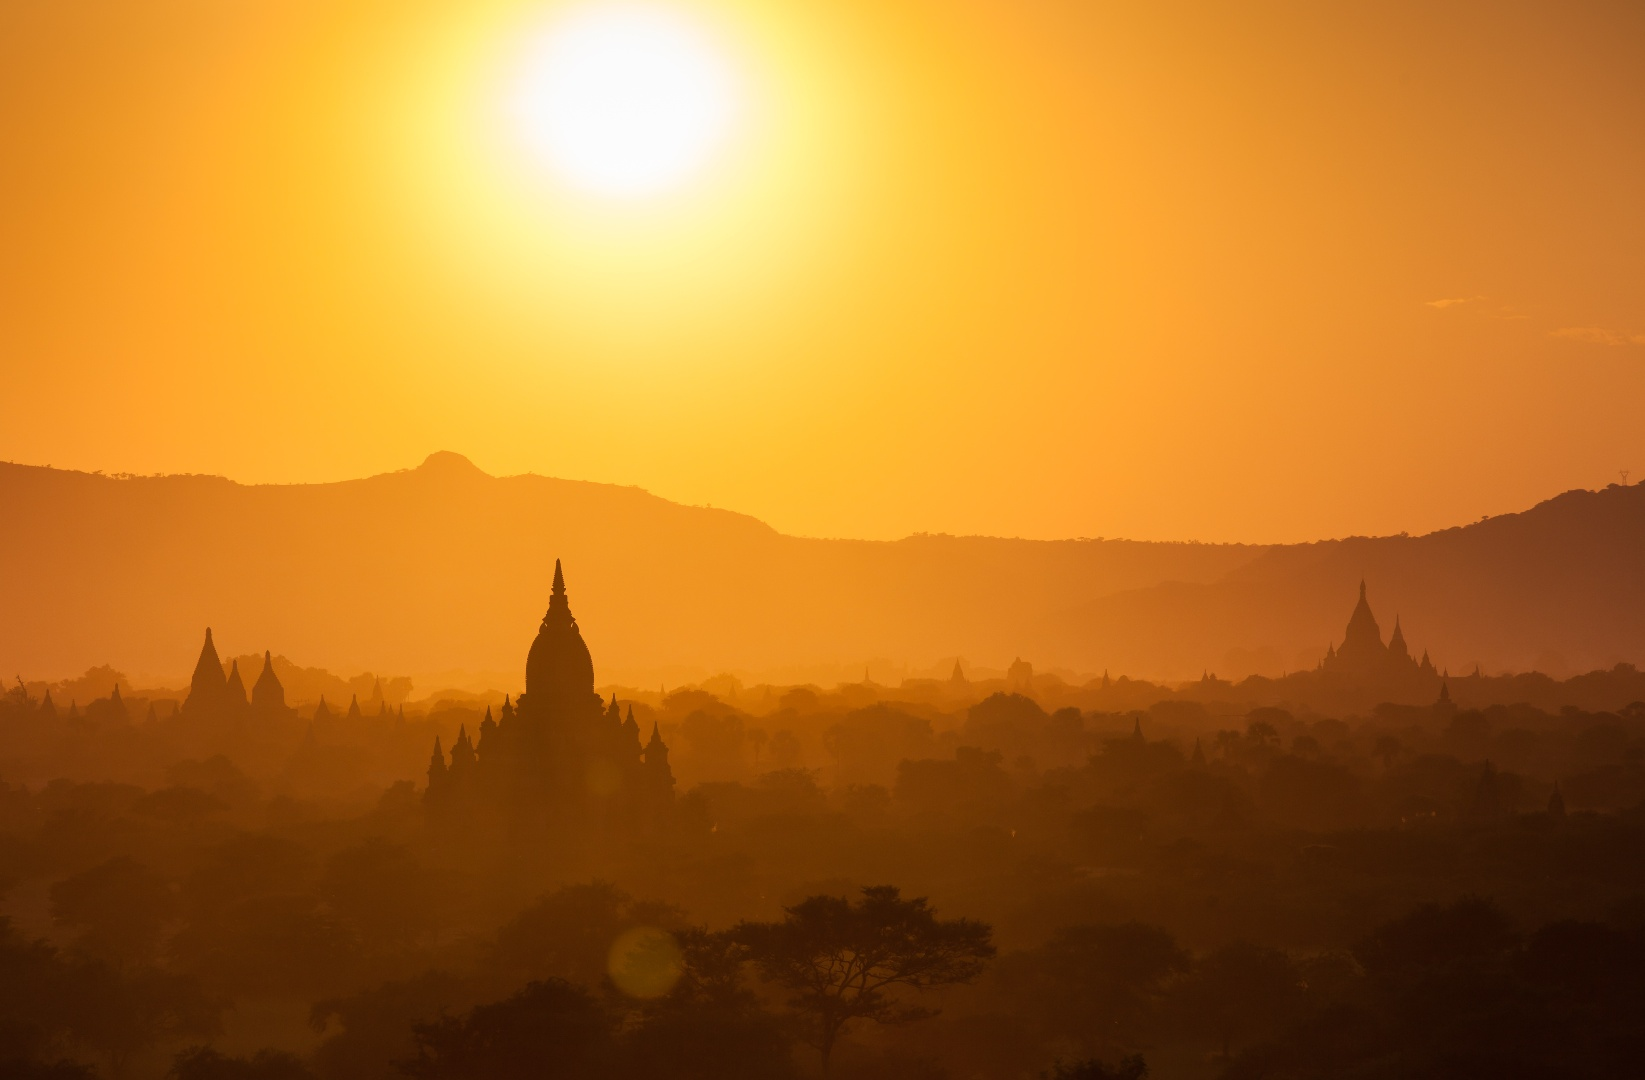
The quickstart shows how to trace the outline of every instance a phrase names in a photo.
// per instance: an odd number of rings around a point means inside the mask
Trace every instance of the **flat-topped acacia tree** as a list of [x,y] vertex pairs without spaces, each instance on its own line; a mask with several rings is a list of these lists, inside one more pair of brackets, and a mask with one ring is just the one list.
[[858,900],[823,895],[810,897],[787,910],[784,920],[770,923],[742,922],[731,932],[765,976],[796,994],[789,1003],[809,1019],[809,1042],[818,1050],[825,1075],[835,1045],[846,1024],[858,1019],[894,1025],[934,1015],[934,1011],[899,999],[897,988],[919,990],[968,982],[977,977],[995,953],[988,924],[968,919],[939,920],[925,898],[903,899],[895,886],[866,887]]

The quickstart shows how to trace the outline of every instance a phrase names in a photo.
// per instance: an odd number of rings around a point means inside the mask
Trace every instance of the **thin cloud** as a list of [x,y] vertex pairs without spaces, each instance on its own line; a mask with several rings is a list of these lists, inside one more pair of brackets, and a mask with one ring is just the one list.
[[1587,327],[1563,327],[1550,332],[1549,336],[1605,346],[1645,345],[1645,333],[1631,335],[1601,327],[1585,326]]
[[1475,302],[1485,299],[1482,295],[1473,297],[1445,298],[1423,302],[1426,306],[1443,309]]

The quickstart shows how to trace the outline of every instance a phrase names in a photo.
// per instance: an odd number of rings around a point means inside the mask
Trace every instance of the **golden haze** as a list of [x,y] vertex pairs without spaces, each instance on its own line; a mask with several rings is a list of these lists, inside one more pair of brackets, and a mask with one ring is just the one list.
[[793,534],[893,537],[917,530],[1270,541],[1438,527],[1644,468],[1637,405],[1645,385],[1643,18],[1638,5],[1270,5],[1264,6],[968,2],[681,3],[718,40],[748,86],[750,116],[732,149],[691,186],[639,207],[576,199],[525,167],[497,128],[496,98],[519,44],[562,4],[401,2],[100,4],[62,0],[0,10],[0,111],[9,143],[0,197],[0,367],[9,393],[0,457],[90,469],[215,472],[249,481],[342,479],[401,466],[442,445],[463,450],[485,469],[632,483],[679,501],[737,507]]

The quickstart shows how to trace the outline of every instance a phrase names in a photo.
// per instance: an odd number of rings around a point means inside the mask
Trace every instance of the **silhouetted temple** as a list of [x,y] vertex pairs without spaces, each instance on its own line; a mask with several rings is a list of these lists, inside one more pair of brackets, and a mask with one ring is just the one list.
[[1438,674],[1425,650],[1419,662],[1411,656],[1398,619],[1388,642],[1384,645],[1378,624],[1368,603],[1365,583],[1361,580],[1358,600],[1347,625],[1343,642],[1340,647],[1329,646],[1321,666],[1322,670],[1348,676],[1363,682],[1412,681],[1421,678],[1435,678]]
[[435,813],[488,806],[556,821],[576,820],[621,823],[651,818],[673,802],[674,784],[666,747],[656,725],[644,744],[630,705],[625,716],[614,697],[608,705],[595,693],[591,655],[570,610],[562,570],[557,560],[549,606],[526,660],[526,690],[513,703],[506,699],[496,720],[488,708],[475,740],[463,727],[447,757],[437,738],[430,763],[425,801]]
[[289,715],[282,687],[274,671],[271,653],[266,651],[262,672],[248,695],[236,661],[232,663],[230,672],[225,676],[209,627],[191,682],[190,691],[182,706],[183,716],[192,719],[220,719],[249,716],[272,719]]

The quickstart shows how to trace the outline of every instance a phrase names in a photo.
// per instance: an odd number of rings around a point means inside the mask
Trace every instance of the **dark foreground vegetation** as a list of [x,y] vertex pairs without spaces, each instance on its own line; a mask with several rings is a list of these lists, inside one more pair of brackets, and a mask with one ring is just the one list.
[[0,937],[0,1076],[288,1080],[303,1078],[722,1077],[961,1078],[1606,1077],[1637,1074],[1645,1042],[1645,705],[1612,710],[1392,705],[1341,718],[1270,706],[1236,711],[1176,700],[1132,711],[1047,710],[1028,695],[999,693],[947,705],[858,689],[772,693],[765,709],[694,689],[641,708],[671,739],[682,790],[666,823],[624,835],[514,834],[499,822],[433,820],[414,781],[367,784],[368,766],[426,753],[425,739],[479,722],[484,704],[308,723],[283,731],[185,731],[163,711],[102,705],[42,720],[39,697],[15,690],[0,709],[5,774],[29,776],[40,760],[69,761],[74,779],[12,781],[0,789],[0,879],[8,921]]

